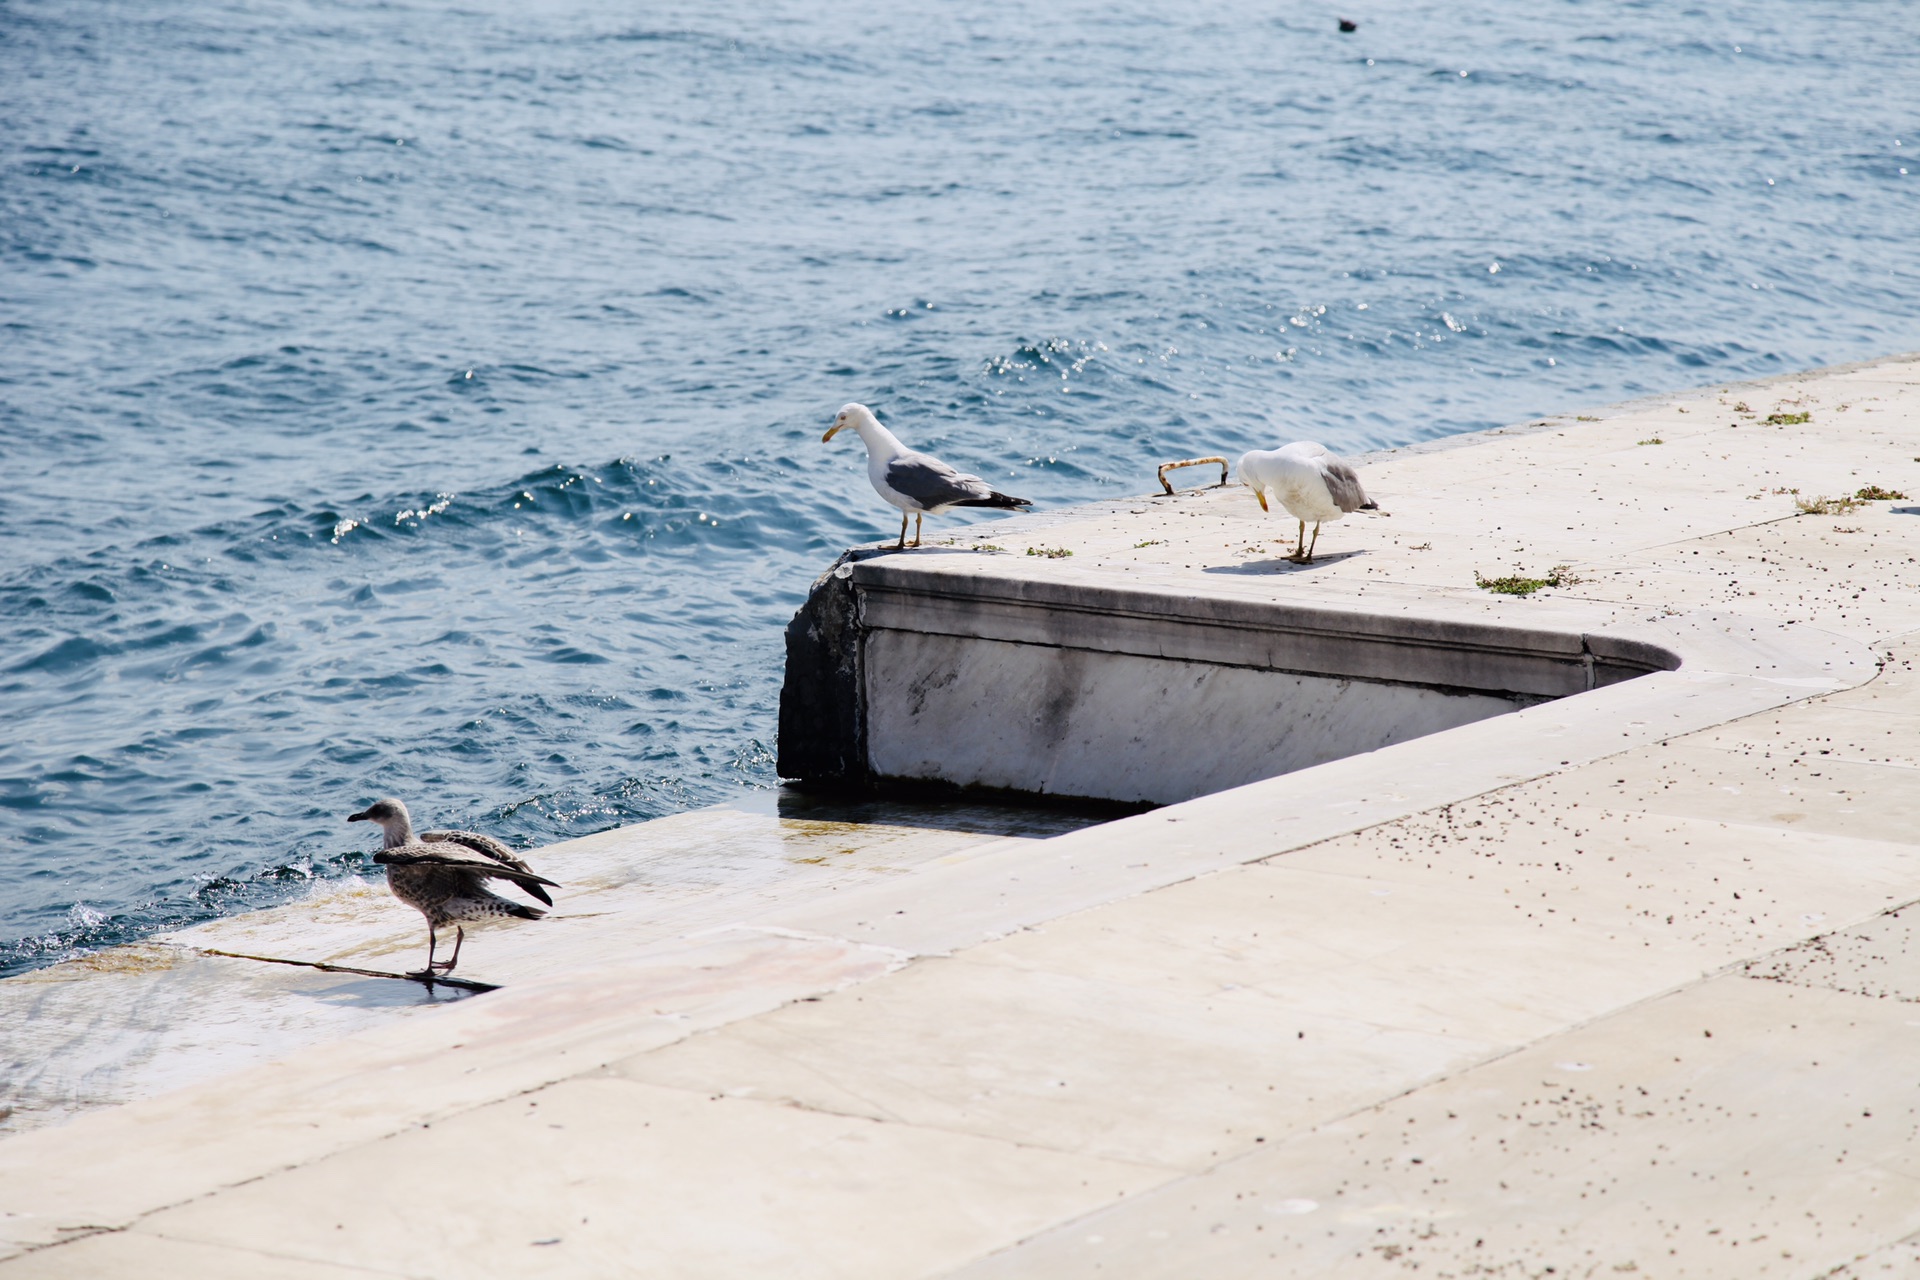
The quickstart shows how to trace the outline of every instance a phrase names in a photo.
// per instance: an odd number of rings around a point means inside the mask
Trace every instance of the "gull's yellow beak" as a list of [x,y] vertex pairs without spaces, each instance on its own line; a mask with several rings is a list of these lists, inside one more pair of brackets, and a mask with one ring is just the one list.
[[1264,491],[1255,490],[1255,495],[1262,508],[1263,512],[1270,512],[1270,511]]
[[844,424],[837,423],[822,436],[822,442],[830,442],[836,433],[841,429]]

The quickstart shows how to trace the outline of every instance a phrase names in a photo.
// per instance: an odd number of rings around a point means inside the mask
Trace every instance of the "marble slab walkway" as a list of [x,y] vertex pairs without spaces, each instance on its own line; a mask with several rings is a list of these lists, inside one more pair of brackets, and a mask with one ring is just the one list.
[[[77,1276],[1488,1277],[1866,1277],[1920,1272],[1920,501],[1835,502],[1871,486],[1920,494],[1920,360],[1902,360],[1701,392],[1370,459],[1367,484],[1392,516],[1330,526],[1315,567],[1276,560],[1277,525],[1231,490],[1069,511],[952,541],[1073,549],[1038,571],[1117,576],[1182,592],[1224,590],[1437,597],[1517,626],[1561,608],[1636,620],[1712,610],[1819,633],[1824,675],[1688,685],[1685,668],[1147,813],[1034,840],[940,840],[888,869],[774,892],[651,897],[645,858],[608,880],[606,906],[638,922],[615,951],[587,923],[487,934],[490,994],[306,1042],[282,1057],[0,1141],[0,1280]],[[410,920],[306,934],[329,954],[399,954]],[[1561,566],[1577,581],[1523,600],[1488,596],[1473,577]]]

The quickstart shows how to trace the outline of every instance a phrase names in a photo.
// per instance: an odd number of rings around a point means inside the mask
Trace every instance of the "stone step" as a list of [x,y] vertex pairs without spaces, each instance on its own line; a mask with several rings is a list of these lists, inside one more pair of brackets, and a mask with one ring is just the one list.
[[[309,968],[313,963],[399,974],[423,966],[425,922],[374,879],[320,882],[298,903],[225,918],[0,981],[0,1135],[56,1123],[81,1111],[148,1096],[292,1053],[303,1046],[386,1025],[473,994],[469,989]],[[561,842],[529,855],[537,869],[564,885],[548,918],[471,926],[457,976],[501,987],[594,969],[663,940],[755,919],[773,910],[898,877],[916,868],[965,860],[1088,823],[1094,815],[1075,811],[960,804],[834,803],[763,792],[745,800]],[[454,939],[443,933],[442,959]]]

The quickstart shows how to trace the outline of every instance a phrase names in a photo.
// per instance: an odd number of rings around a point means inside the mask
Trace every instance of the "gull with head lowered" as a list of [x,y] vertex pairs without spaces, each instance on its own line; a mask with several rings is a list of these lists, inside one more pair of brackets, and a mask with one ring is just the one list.
[[[1296,442],[1275,450],[1251,451],[1243,455],[1236,466],[1241,482],[1253,491],[1263,510],[1269,510],[1269,495],[1300,521],[1296,550],[1287,559],[1303,564],[1311,562],[1321,523],[1338,520],[1356,510],[1377,510],[1377,504],[1368,498],[1353,467],[1315,442]],[[1314,522],[1313,541],[1308,543],[1305,527],[1308,520]]]
[[977,476],[966,474],[933,457],[906,448],[865,405],[854,403],[842,407],[822,441],[830,441],[841,429],[853,429],[867,446],[869,480],[882,498],[902,511],[902,523],[897,549],[906,549],[907,515],[912,514],[915,524],[914,546],[920,546],[923,514],[938,514],[957,506],[1021,509],[1031,505],[1029,500],[1001,494]]

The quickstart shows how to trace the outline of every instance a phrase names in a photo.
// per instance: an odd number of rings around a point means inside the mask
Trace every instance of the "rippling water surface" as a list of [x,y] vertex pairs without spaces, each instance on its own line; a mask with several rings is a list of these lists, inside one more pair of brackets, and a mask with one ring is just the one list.
[[382,792],[528,845],[769,787],[782,628],[815,571],[842,547],[895,528],[866,485],[857,441],[818,441],[842,401],[866,400],[907,437],[1048,506],[1144,489],[1155,461],[1306,436],[1355,451],[1697,384],[1919,348],[1920,8],[1905,3],[1348,3],[778,4],[377,4],[0,0],[0,973],[173,923],[267,902],[363,864],[343,815]]

